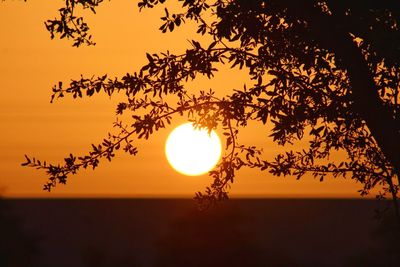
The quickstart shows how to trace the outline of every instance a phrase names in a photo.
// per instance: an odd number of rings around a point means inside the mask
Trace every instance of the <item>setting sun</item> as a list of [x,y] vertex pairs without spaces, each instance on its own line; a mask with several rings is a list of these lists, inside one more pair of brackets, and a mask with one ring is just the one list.
[[205,173],[212,169],[216,165],[220,158],[221,154],[221,143],[219,138],[215,131],[211,131],[210,135],[206,129],[194,129],[192,123],[186,123],[176,127],[170,134],[165,145],[166,156],[171,166],[177,171],[185,175],[194,176],[200,175]]

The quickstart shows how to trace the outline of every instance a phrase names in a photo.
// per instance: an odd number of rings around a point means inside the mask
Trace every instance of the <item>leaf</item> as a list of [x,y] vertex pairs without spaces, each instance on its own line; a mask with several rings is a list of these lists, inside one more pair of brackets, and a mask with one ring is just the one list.
[[146,53],[146,56],[149,62],[152,63],[153,63],[154,60],[152,56],[148,53]]

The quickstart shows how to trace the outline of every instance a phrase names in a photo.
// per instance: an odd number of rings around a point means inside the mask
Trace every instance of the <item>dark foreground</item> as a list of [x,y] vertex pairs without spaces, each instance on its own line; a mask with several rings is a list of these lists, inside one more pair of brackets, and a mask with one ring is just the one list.
[[192,200],[150,199],[94,199],[20,200],[2,200],[0,204],[0,266],[103,267],[154,266],[400,266],[398,262],[400,253],[399,236],[389,221],[383,218],[379,220],[374,219],[376,208],[383,208],[387,204],[371,200],[286,200],[282,199],[230,200],[213,209],[203,212],[197,211]]

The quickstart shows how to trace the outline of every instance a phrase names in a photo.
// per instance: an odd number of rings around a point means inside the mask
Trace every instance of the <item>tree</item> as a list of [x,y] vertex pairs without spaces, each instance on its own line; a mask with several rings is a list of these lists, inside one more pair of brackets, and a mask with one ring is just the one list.
[[[202,44],[194,39],[185,53],[177,55],[169,52],[147,55],[148,63],[135,73],[129,73],[120,78],[110,78],[106,75],[89,78],[82,77],[65,85],[61,81],[53,87],[52,101],[69,94],[76,98],[102,93],[110,94],[124,92],[127,100],[118,104],[116,112],[115,132],[109,134],[101,144],[93,145],[88,155],[77,157],[71,154],[62,164],[49,164],[27,156],[24,165],[44,169],[50,178],[43,188],[49,191],[59,183],[65,184],[68,176],[83,168],[96,168],[102,158],[111,160],[119,148],[135,156],[137,150],[133,143],[134,138],[147,138],[159,129],[166,127],[174,116],[186,116],[198,126],[210,129],[222,127],[226,141],[226,151],[220,163],[210,173],[214,180],[204,193],[196,193],[196,198],[202,206],[227,198],[229,186],[234,181],[235,171],[243,167],[255,168],[276,175],[294,175],[299,179],[308,171],[321,180],[328,174],[335,176],[349,176],[363,185],[362,196],[378,185],[382,186],[381,197],[389,193],[396,202],[400,179],[400,106],[399,101],[400,67],[400,4],[394,0],[374,1],[315,0],[311,1],[269,0],[180,0],[180,12],[171,14],[166,7],[160,30],[164,33],[171,31],[188,21],[194,21],[198,27],[198,33],[212,38],[212,42]],[[57,18],[45,22],[51,37],[67,38],[73,40],[73,46],[94,45],[88,26],[81,17],[74,15],[76,8],[90,9],[93,13],[102,0],[66,0]],[[215,96],[212,90],[195,95],[184,88],[186,83],[202,75],[211,79],[218,68],[225,64],[247,71],[253,82],[242,89],[232,89],[232,93],[221,98]],[[238,139],[240,129],[247,126],[248,120],[273,125],[270,135],[281,146],[309,137],[309,146],[299,151],[289,151],[277,155],[273,161],[264,159],[258,147],[242,145]],[[140,10],[164,4],[165,0],[142,0],[138,2]],[[336,162],[328,157],[336,150],[345,151],[347,160]],[[120,114],[132,114],[128,124],[121,121]],[[177,101],[165,101],[167,95],[171,98]]]

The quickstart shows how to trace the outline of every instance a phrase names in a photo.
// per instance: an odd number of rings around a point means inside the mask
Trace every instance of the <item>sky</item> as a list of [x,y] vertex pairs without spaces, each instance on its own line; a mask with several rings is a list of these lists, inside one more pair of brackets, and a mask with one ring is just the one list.
[[[206,175],[191,177],[179,174],[170,167],[165,157],[164,146],[168,133],[181,123],[185,122],[184,118],[177,118],[170,127],[154,134],[147,142],[138,140],[139,154],[133,157],[120,151],[112,162],[103,161],[97,170],[84,170],[69,178],[66,186],[58,186],[50,193],[41,190],[47,178],[44,173],[31,168],[20,167],[25,154],[54,163],[60,162],[70,153],[82,156],[88,152],[92,143],[99,143],[112,128],[115,117],[115,108],[121,98],[102,95],[76,100],[68,97],[50,104],[51,87],[59,81],[66,83],[71,79],[77,79],[82,75],[87,76],[107,74],[111,77],[119,77],[128,72],[134,72],[146,63],[146,52],[154,53],[168,50],[177,54],[190,46],[188,40],[200,39],[191,23],[171,33],[162,34],[158,29],[161,24],[159,18],[163,13],[163,9],[152,9],[139,12],[136,1],[128,0],[106,1],[98,8],[95,16],[87,14],[86,18],[97,46],[73,48],[71,42],[56,39],[51,40],[43,21],[54,18],[63,1],[44,1],[33,0],[25,3],[21,1],[0,1],[0,91],[0,121],[1,125],[0,138],[0,194],[7,197],[193,197],[195,192],[204,190],[211,182],[211,178]],[[349,179],[336,179],[329,177],[323,182],[308,176],[298,181],[293,177],[275,177],[266,172],[244,169],[237,173],[236,179],[230,191],[233,197],[359,197],[357,192],[362,186]],[[213,88],[220,94],[227,94],[234,88],[241,88],[248,79],[246,73],[224,68],[212,80],[200,79],[191,85],[193,90]],[[266,157],[270,157],[282,150],[268,136],[268,128],[259,124],[251,124],[240,136],[245,144],[253,144],[263,148]]]

